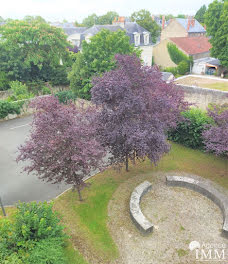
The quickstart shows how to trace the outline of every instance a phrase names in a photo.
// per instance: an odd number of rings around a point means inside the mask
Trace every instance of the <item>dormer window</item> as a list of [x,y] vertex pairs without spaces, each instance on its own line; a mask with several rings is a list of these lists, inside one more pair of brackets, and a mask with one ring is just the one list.
[[134,38],[135,46],[139,46],[140,44],[140,34],[137,32],[132,33],[134,34]]
[[144,38],[144,45],[148,45],[149,43],[149,33],[148,32],[144,32],[143,34]]

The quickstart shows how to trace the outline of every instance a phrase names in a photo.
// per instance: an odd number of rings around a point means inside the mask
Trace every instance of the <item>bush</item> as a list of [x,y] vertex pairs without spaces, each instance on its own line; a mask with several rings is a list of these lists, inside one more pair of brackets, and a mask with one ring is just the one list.
[[215,106],[208,110],[208,114],[213,120],[213,124],[209,125],[208,126],[208,130],[203,131],[203,137],[205,145],[206,150],[214,153],[217,155],[224,155],[228,157],[228,105],[226,104],[219,106]]
[[168,132],[168,138],[173,141],[176,142],[180,143],[188,147],[195,148],[203,149],[204,145],[202,136],[202,132],[206,129],[206,125],[212,123],[212,120],[206,113],[199,109],[195,108],[194,108],[187,111],[182,114],[184,119],[184,120],[177,125],[176,129]]
[[43,86],[41,93],[42,91],[42,95],[46,95],[51,94],[51,92],[50,88],[46,87],[48,86]]
[[19,104],[11,102],[9,102],[5,100],[0,100],[0,117],[1,119],[6,117],[10,114],[20,114],[20,110],[21,106]]
[[8,101],[15,101],[27,99],[34,97],[35,96],[31,93],[29,93],[27,85],[22,83],[18,81],[12,81],[10,84],[10,89],[12,90],[13,94],[8,97]]
[[36,263],[37,264],[42,264],[47,263],[52,264],[64,263],[63,250],[64,243],[66,236],[63,231],[64,227],[60,225],[60,220],[57,215],[52,210],[53,205],[46,202],[42,203],[30,202],[32,203],[18,203],[17,210],[11,221],[8,219],[4,219],[0,221],[0,263],[9,264],[13,263],[17,264],[21,263],[26,264]]
[[174,76],[178,74],[177,67],[168,67],[163,70],[165,72],[171,72]]
[[189,61],[186,61],[184,60],[180,62],[177,67],[177,70],[180,75],[183,75],[190,71],[190,66]]
[[188,61],[189,59],[189,57],[181,51],[180,51],[176,45],[172,43],[168,43],[167,46],[168,52],[172,61],[176,64],[179,65],[180,62],[184,61]]
[[9,80],[5,72],[0,72],[0,91],[8,90],[10,88],[9,84]]
[[35,244],[35,246],[31,252],[29,252],[28,263],[31,264],[62,264],[66,262],[66,261],[63,250],[63,242],[57,239],[53,239],[48,238],[50,239],[45,239],[41,240]]
[[58,97],[60,103],[68,104],[67,103],[67,101],[71,100],[75,100],[76,98],[75,94],[70,90],[66,90],[68,91],[61,91],[56,93],[55,96]]

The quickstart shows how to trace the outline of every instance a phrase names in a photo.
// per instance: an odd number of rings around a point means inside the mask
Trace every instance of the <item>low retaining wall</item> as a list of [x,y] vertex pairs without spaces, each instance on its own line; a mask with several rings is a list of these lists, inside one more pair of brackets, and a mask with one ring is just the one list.
[[167,185],[172,186],[184,187],[195,191],[200,193],[210,199],[216,204],[219,206],[223,214],[223,217],[224,221],[222,231],[224,236],[228,237],[228,197],[224,195],[216,189],[210,184],[204,180],[197,180],[193,178],[188,177],[174,176],[166,176],[166,181]]
[[206,110],[209,104],[218,104],[220,105],[226,103],[228,104],[228,92],[224,91],[217,90],[205,88],[195,87],[197,86],[191,86],[181,85],[177,84],[178,87],[184,91],[186,101],[194,104],[194,106],[198,107],[204,110]]
[[137,186],[132,193],[130,199],[130,214],[133,221],[137,227],[143,234],[147,234],[153,231],[153,224],[149,222],[143,214],[140,208],[140,203],[142,198],[147,192],[151,190],[152,186],[150,182],[146,181],[144,181],[144,182]]

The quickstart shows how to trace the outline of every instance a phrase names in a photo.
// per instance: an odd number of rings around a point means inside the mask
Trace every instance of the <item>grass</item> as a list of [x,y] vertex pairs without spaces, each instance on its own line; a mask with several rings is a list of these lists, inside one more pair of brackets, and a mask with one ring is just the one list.
[[195,85],[199,87],[204,88],[214,89],[222,91],[228,91],[228,82],[226,81],[221,80],[216,80],[197,77],[187,77],[183,79],[177,81],[178,84],[189,85]]
[[83,257],[78,251],[79,250],[75,250],[71,242],[69,241],[64,249],[64,252],[67,262],[66,264],[87,264],[89,263],[85,261]]
[[187,148],[181,145],[172,143],[172,148],[171,152],[162,158],[157,167],[151,165],[148,160],[135,166],[131,165],[128,173],[123,170],[119,172],[112,169],[107,170],[90,179],[91,186],[83,190],[82,193],[85,200],[79,203],[76,193],[69,191],[62,195],[55,201],[54,208],[62,214],[62,222],[67,226],[67,231],[71,236],[70,242],[89,260],[95,259],[101,263],[108,263],[112,260],[118,257],[118,251],[114,242],[110,234],[107,226],[108,220],[108,204],[118,186],[126,180],[135,176],[152,172],[161,171],[165,172],[176,171],[195,174],[213,181],[227,189],[228,189],[228,179],[227,175],[228,167],[228,163],[226,158],[217,157],[211,154],[207,154],[200,151]]
[[189,252],[183,249],[178,249],[177,252],[178,256],[181,257],[187,255]]

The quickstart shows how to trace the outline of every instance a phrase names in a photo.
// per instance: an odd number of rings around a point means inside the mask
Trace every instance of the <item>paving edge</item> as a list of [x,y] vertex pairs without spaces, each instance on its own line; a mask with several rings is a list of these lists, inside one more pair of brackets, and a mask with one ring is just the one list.
[[193,190],[205,196],[211,200],[221,209],[223,216],[223,220],[222,235],[228,238],[228,197],[213,187],[209,182],[204,180],[203,178],[199,177],[198,176],[199,180],[190,177],[174,176],[166,176],[166,184],[170,186],[174,186],[183,187]]
[[152,185],[150,182],[146,181],[144,181],[144,182],[137,186],[132,193],[130,199],[130,205],[129,203],[130,209],[130,215],[137,228],[141,231],[142,234],[148,234],[152,232],[153,230],[153,224],[149,221],[146,218],[142,212],[140,208],[140,203],[142,198],[146,193],[152,189]]

